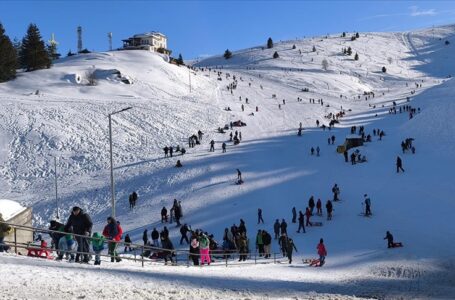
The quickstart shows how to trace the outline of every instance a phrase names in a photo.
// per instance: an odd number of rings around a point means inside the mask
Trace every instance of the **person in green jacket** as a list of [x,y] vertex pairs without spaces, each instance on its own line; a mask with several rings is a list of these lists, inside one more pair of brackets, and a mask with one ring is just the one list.
[[258,230],[258,232],[256,238],[256,247],[258,250],[260,258],[261,257],[262,257],[264,253],[264,249],[263,236],[262,230]]
[[5,222],[1,213],[0,214],[0,252],[8,251],[7,250],[9,247],[4,244],[4,240],[6,236],[8,236],[12,229],[11,226],[8,225],[2,222]]
[[94,232],[92,238],[92,246],[93,250],[95,253],[95,261],[94,265],[99,265],[101,264],[100,255],[101,251],[105,250],[104,249],[105,237],[100,234],[99,232]]

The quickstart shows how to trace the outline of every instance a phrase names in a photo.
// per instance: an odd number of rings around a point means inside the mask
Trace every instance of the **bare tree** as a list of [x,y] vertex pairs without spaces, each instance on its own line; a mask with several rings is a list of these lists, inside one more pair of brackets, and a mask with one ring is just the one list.
[[329,66],[329,65],[328,61],[324,58],[322,61],[322,66],[323,70],[327,71]]

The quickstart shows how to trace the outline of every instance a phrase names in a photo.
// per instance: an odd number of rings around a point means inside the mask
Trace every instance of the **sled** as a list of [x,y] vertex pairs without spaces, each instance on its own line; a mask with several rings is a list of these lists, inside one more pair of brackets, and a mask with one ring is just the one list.
[[238,180],[234,183],[237,185],[240,185],[244,183],[244,181],[242,180]]
[[393,248],[403,247],[403,246],[402,242],[397,242],[393,243],[392,249]]
[[303,258],[302,261],[304,264],[308,264],[312,263],[312,262],[317,260],[318,261],[320,260],[317,258]]
[[311,226],[314,226],[318,227],[323,226],[323,223],[321,222],[311,222]]

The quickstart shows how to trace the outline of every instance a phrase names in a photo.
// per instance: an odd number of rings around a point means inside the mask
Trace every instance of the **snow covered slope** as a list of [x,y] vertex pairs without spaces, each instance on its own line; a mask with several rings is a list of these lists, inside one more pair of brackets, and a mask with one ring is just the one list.
[[[455,25],[404,33],[360,33],[360,38],[352,42],[347,38],[333,36],[276,43],[273,49],[253,48],[234,52],[230,60],[219,57],[208,58],[195,64],[205,69],[189,73],[187,68],[169,64],[159,55],[138,51],[98,53],[66,58],[55,65],[52,69],[23,74],[15,81],[0,85],[0,189],[2,198],[20,200],[34,207],[36,224],[46,225],[55,212],[53,184],[53,155],[58,157],[60,199],[65,219],[73,205],[80,205],[92,215],[99,231],[110,212],[107,113],[129,106],[133,109],[113,117],[114,160],[117,195],[117,217],[135,242],[139,242],[144,228],[160,227],[159,212],[164,205],[169,208],[174,198],[182,201],[185,223],[209,231],[220,241],[224,229],[243,218],[246,222],[251,243],[258,228],[273,232],[273,220],[285,218],[289,224],[288,230],[299,249],[298,258],[315,256],[315,247],[321,236],[325,239],[329,254],[326,266],[319,270],[283,265],[247,268],[248,281],[236,270],[222,272],[203,269],[208,274],[238,278],[229,284],[229,289],[237,284],[243,289],[253,282],[273,282],[273,278],[263,278],[261,274],[280,274],[296,283],[287,286],[291,289],[308,284],[299,291],[376,297],[451,298],[455,293],[453,289],[455,257],[454,223],[449,221],[455,205],[453,201],[454,127],[450,120],[455,111],[452,99],[455,89],[453,80],[445,78],[455,72],[453,52]],[[336,203],[333,221],[318,217],[313,218],[324,223],[323,227],[307,228],[307,234],[296,234],[296,224],[290,223],[291,207],[304,211],[311,195],[324,201],[331,198],[331,188],[335,182],[340,186],[342,202]],[[367,163],[351,166],[326,141],[332,135],[336,135],[336,144],[341,144],[352,125],[364,125],[367,134],[379,127],[387,133],[381,142],[373,135],[373,141],[358,149],[369,159]],[[240,145],[232,145],[227,134],[218,134],[215,129],[234,120],[246,121]],[[325,116],[337,113],[342,109],[347,113],[332,131],[315,128],[316,119],[327,125],[329,121]],[[162,147],[184,145],[189,152],[182,157],[163,158]],[[394,101],[400,106],[411,105],[422,110],[410,120],[407,113],[389,114]],[[382,239],[388,229],[406,246],[400,249],[389,250]],[[360,217],[361,203],[366,192],[372,199],[373,218]],[[187,137],[201,129],[205,134],[201,146],[187,149]],[[415,139],[416,154],[401,154],[400,141],[410,137]],[[134,189],[140,195],[135,211],[128,209],[128,196]],[[397,154],[403,158],[405,173],[396,175],[394,164]],[[87,87],[84,75],[94,70],[99,84]],[[359,54],[359,61],[341,54],[341,49],[349,46]],[[202,279],[190,270],[187,278],[181,282],[185,287]],[[234,184],[236,167],[242,169],[245,185]],[[263,210],[265,225],[256,225],[256,213],[259,206]],[[235,75],[239,85],[232,93],[226,88]],[[321,148],[321,157],[310,156],[310,147]],[[208,153],[210,139],[216,140],[215,153]],[[295,136],[300,121],[305,129],[302,137]],[[170,228],[175,244],[179,235],[177,228]],[[223,141],[228,141],[227,153],[222,154],[220,148]],[[324,105],[308,103],[310,98],[324,100]],[[184,167],[180,169],[173,168],[177,159],[181,159]],[[322,59],[328,59],[329,70],[322,70]],[[7,262],[15,266],[24,263],[8,258]],[[168,271],[161,268],[156,272],[165,278]],[[272,284],[263,291],[270,292],[278,284]],[[223,284],[214,284],[210,287],[222,290]],[[272,59],[273,51],[278,51],[280,58]],[[347,279],[343,284],[336,284],[344,275]],[[365,96],[363,92],[374,92],[375,96]],[[133,84],[122,83],[122,78],[130,80]],[[189,75],[193,90],[189,94]]]

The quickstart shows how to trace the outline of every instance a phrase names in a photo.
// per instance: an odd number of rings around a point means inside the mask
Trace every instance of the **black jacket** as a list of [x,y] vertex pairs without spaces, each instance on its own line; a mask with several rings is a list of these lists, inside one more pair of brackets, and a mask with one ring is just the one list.
[[153,230],[151,234],[152,240],[156,240],[159,239],[159,232],[157,230]]
[[69,230],[70,227],[72,227],[75,234],[85,235],[86,232],[90,234],[91,234],[93,224],[91,219],[89,215],[87,214],[82,210],[81,209],[79,213],[76,217],[72,212],[65,226],[65,231]]
[[270,234],[266,232],[266,233],[263,234],[262,239],[264,245],[270,245],[272,240],[272,239]]

